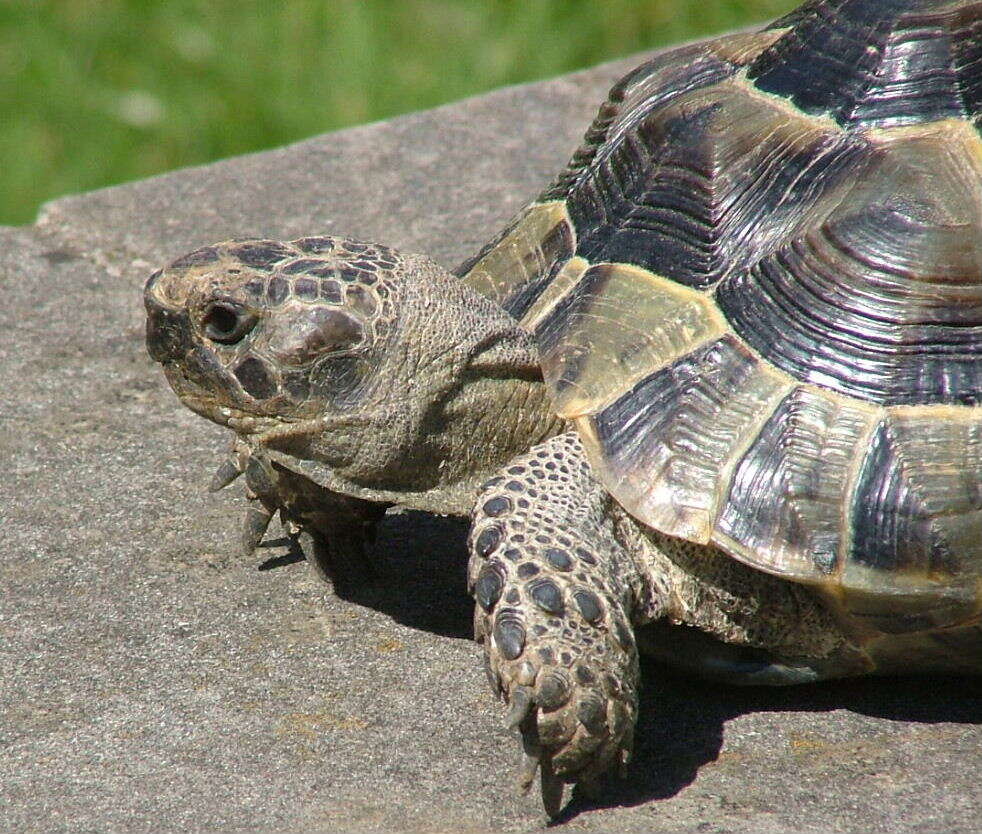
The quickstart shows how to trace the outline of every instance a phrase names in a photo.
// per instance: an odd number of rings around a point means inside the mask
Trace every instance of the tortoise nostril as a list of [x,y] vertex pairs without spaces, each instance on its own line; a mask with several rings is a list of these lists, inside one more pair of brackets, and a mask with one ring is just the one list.
[[208,304],[202,319],[202,326],[205,334],[210,340],[223,344],[233,344],[242,340],[253,328],[257,320],[256,315],[240,305],[226,301],[218,301]]

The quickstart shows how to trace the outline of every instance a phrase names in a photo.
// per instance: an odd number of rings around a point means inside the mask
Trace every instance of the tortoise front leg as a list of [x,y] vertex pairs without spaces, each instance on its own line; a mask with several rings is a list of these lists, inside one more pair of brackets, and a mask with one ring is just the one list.
[[484,488],[475,507],[470,545],[469,584],[478,604],[475,613],[475,636],[484,646],[491,688],[510,705],[506,725],[520,729],[525,755],[519,782],[526,789],[540,770],[543,804],[551,817],[561,808],[564,782],[591,784],[609,768],[623,768],[630,755],[637,707],[638,661],[631,621],[643,583],[634,561],[617,540],[607,512],[610,496],[592,476],[577,435],[570,433],[550,439],[514,461]]
[[331,491],[296,473],[274,464],[286,503],[284,514],[293,537],[316,574],[340,591],[347,587],[371,583],[376,577],[372,559],[372,551],[378,526],[390,504],[367,501]]
[[337,587],[370,582],[374,577],[371,561],[371,548],[374,543],[377,525],[390,505],[358,499],[328,490],[305,477],[267,459],[263,453],[236,439],[231,454],[214,475],[210,487],[214,491],[228,485],[241,473],[245,474],[247,498],[251,501],[245,515],[242,536],[244,554],[249,556],[261,542],[272,518],[278,511],[290,537],[294,540],[313,569],[321,578]]

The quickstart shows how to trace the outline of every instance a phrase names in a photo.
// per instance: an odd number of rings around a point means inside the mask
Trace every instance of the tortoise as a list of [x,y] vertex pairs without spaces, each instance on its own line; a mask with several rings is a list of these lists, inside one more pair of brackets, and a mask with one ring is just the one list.
[[329,234],[292,240],[241,239],[199,249],[152,275],[145,288],[148,349],[185,405],[235,432],[233,454],[215,476],[216,489],[244,471],[251,498],[245,540],[251,550],[278,510],[314,566],[329,578],[356,577],[376,523],[391,504],[471,517],[469,580],[488,676],[523,741],[522,785],[539,773],[546,810],[558,812],[565,782],[589,784],[629,761],[636,715],[640,650],[708,677],[739,683],[790,684],[871,673],[982,673],[982,13],[980,0],[814,0],[764,29],[683,47],[652,58],[616,84],[565,171],[484,249],[452,273],[424,257]]

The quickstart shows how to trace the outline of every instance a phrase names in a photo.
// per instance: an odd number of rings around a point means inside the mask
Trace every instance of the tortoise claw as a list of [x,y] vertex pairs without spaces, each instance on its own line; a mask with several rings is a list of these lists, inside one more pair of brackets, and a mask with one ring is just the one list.
[[540,778],[541,796],[545,812],[550,819],[554,819],[559,815],[563,802],[565,784],[556,774],[553,768],[551,757],[543,757],[540,763]]
[[535,705],[526,687],[517,687],[511,694],[512,711],[509,716],[516,711],[516,703],[529,706],[526,713],[516,726],[522,725],[523,758],[518,773],[518,785],[523,794],[528,792],[535,779],[536,772],[540,772],[540,790],[544,810],[550,819],[556,819],[562,807],[565,783],[555,772],[551,755],[544,752],[541,744],[538,740]]
[[243,470],[235,456],[229,456],[218,468],[213,475],[209,483],[207,488],[209,492],[217,492],[229,485],[241,475]]
[[534,707],[534,702],[531,689],[526,686],[517,686],[511,693],[509,702],[510,704],[509,710],[504,722],[505,729],[513,729],[519,726],[529,713]]
[[244,555],[249,556],[258,547],[262,540],[273,516],[273,512],[264,506],[249,506],[246,512],[242,540]]
[[520,791],[524,794],[528,792],[534,780],[539,767],[539,757],[537,753],[532,754],[524,752],[517,776],[517,780]]

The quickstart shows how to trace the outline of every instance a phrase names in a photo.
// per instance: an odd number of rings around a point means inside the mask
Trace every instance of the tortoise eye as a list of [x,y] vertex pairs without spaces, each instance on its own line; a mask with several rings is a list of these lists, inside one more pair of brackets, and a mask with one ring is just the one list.
[[202,321],[202,326],[205,334],[210,340],[223,344],[234,344],[242,340],[253,328],[258,321],[258,317],[252,312],[243,306],[229,301],[216,301],[211,303],[206,307]]

